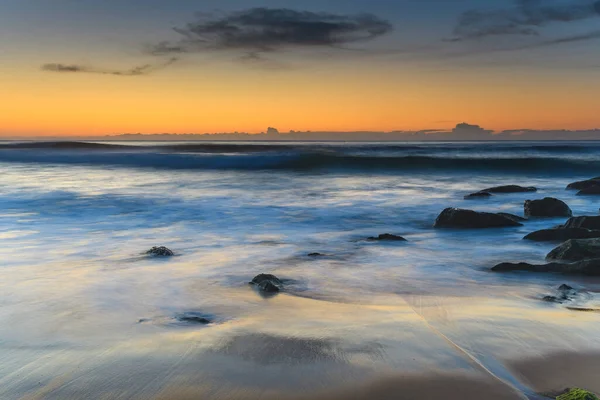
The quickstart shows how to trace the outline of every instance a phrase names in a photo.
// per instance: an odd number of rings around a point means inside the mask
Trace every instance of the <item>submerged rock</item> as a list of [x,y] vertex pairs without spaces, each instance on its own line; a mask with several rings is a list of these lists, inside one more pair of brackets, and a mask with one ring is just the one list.
[[558,273],[570,275],[600,276],[600,259],[592,259],[571,263],[552,263],[540,265],[525,263],[502,263],[497,265],[492,268],[492,272],[515,272],[520,271],[544,273]]
[[596,177],[588,180],[580,181],[572,183],[567,186],[567,189],[576,190],[582,190],[590,188],[595,186],[599,186],[600,184],[600,177]]
[[377,237],[369,237],[368,240],[373,241],[407,241],[406,239],[400,236],[395,235],[387,233],[385,234],[381,234]]
[[503,186],[494,187],[482,190],[482,192],[495,193],[518,193],[533,192],[537,192],[538,189],[535,187],[524,187],[517,185],[507,185]]
[[588,391],[577,388],[573,388],[575,389],[570,389],[566,392],[560,396],[556,397],[556,400],[599,400],[596,395]]
[[207,317],[201,314],[194,312],[185,312],[187,313],[176,314],[175,319],[181,322],[192,324],[204,324],[202,325],[210,324],[212,321]]
[[583,228],[593,230],[600,230],[600,216],[581,216],[579,217],[573,217],[568,220],[563,226],[563,228]]
[[598,185],[589,187],[582,190],[577,193],[577,195],[600,195],[600,183],[599,181]]
[[492,196],[493,195],[488,192],[482,191],[481,192],[477,192],[469,194],[464,196],[464,199],[468,200],[469,199],[484,198],[488,198]]
[[549,260],[576,261],[598,258],[600,258],[600,238],[596,238],[594,239],[572,239],[567,241],[556,248],[549,253],[546,258]]
[[539,200],[527,200],[524,205],[524,213],[526,217],[572,217],[572,211],[567,204],[560,200],[555,198],[546,197],[546,198]]
[[308,254],[308,257],[323,257],[326,255],[321,253],[316,252],[314,253],[312,253]]
[[153,247],[145,253],[153,256],[164,257],[174,256],[174,254],[171,250],[166,247],[162,246],[158,246],[160,247]]
[[551,241],[566,241],[572,239],[579,239],[600,238],[600,230],[591,230],[583,228],[565,228],[559,227],[559,228],[539,230],[531,233],[525,236],[523,240],[540,241],[538,242]]
[[557,290],[557,295],[544,296],[543,300],[549,302],[561,304],[571,301],[578,295],[577,291],[569,285],[563,284]]
[[438,216],[434,225],[435,228],[449,228],[472,229],[494,228],[503,227],[509,227],[522,226],[521,223],[505,215],[453,208],[447,208]]
[[276,293],[280,291],[283,285],[282,281],[274,275],[268,274],[260,274],[253,278],[250,284],[254,285],[261,291],[268,293]]

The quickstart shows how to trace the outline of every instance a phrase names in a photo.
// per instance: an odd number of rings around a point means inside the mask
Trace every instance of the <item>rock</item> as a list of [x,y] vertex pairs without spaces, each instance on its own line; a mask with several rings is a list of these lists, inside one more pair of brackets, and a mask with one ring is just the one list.
[[171,250],[166,247],[162,246],[158,246],[160,247],[153,247],[145,253],[153,256],[164,257],[174,256],[174,254]]
[[482,191],[480,192],[472,193],[463,197],[467,200],[469,199],[484,198],[488,198],[492,196],[489,192],[486,192]]
[[563,226],[563,228],[583,228],[593,230],[600,230],[600,216],[581,216],[579,217],[573,217],[568,220]]
[[540,200],[527,200],[524,205],[524,213],[526,217],[572,217],[572,211],[567,204],[558,199],[548,197]]
[[588,391],[577,388],[567,390],[564,394],[557,397],[556,396],[556,400],[599,400],[596,395]]
[[253,278],[250,284],[254,285],[261,291],[269,293],[275,293],[280,291],[283,285],[281,280],[275,276],[270,274],[260,274]]
[[308,257],[323,257],[326,255],[321,253],[316,252],[314,253],[312,253],[308,254]]
[[453,208],[446,208],[437,218],[434,227],[437,228],[449,228],[472,229],[507,227],[523,226],[522,224],[507,216],[498,214]]
[[492,272],[512,272],[521,271],[543,273],[558,273],[570,275],[600,276],[600,259],[591,259],[568,264],[560,263],[552,263],[541,265],[537,265],[526,263],[501,263],[492,268]]
[[546,258],[549,260],[572,261],[579,261],[589,259],[600,258],[600,238],[593,239],[572,239],[567,241],[556,248],[549,253]]
[[543,299],[544,301],[562,304],[566,302],[572,301],[578,295],[577,291],[568,285],[564,284],[557,289],[557,295],[545,296]]
[[588,180],[575,182],[568,185],[566,189],[577,190],[583,190],[592,187],[600,185],[600,177],[596,177]]
[[369,237],[368,240],[373,241],[407,241],[406,239],[400,236],[395,235],[387,233],[385,234],[381,234],[377,237]]
[[600,195],[600,182],[599,180],[598,185],[589,187],[584,189],[583,189],[576,194],[579,195]]
[[513,214],[501,212],[498,213],[498,215],[504,216],[513,220],[516,222],[528,221],[527,220],[527,219]]
[[600,230],[591,230],[583,228],[557,228],[553,229],[546,229],[533,232],[525,236],[523,240],[529,240],[542,242],[547,241],[559,241],[563,242],[572,239],[579,239],[600,238]]
[[482,192],[495,193],[516,193],[533,192],[537,192],[538,189],[534,187],[524,187],[517,185],[507,185],[503,186],[494,187],[482,190]]
[[186,312],[188,313],[184,313],[176,315],[175,317],[178,321],[186,323],[195,324],[210,324],[212,321],[208,318],[207,317],[195,312]]

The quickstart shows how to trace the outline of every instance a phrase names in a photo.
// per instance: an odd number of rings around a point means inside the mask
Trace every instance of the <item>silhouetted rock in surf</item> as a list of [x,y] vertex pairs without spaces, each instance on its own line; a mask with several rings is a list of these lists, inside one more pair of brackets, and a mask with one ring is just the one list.
[[375,237],[369,237],[368,240],[371,241],[407,241],[406,239],[400,236],[395,235],[387,233],[385,234],[380,234],[379,236]]
[[591,259],[572,263],[553,263],[538,265],[527,263],[502,263],[497,265],[492,268],[492,272],[519,272],[517,271],[544,273],[558,273],[570,275],[600,276],[600,259]]
[[152,256],[162,257],[165,257],[174,256],[174,254],[171,250],[166,247],[162,246],[158,246],[160,247],[153,247],[145,253]]
[[521,217],[513,214],[501,212],[495,214],[500,215],[511,219],[515,221],[516,222],[520,222],[527,221],[527,218]]
[[600,195],[600,181],[599,184],[595,186],[591,186],[587,188],[583,189],[576,194],[580,196],[589,195]]
[[485,212],[479,212],[468,210],[453,208],[447,208],[438,216],[434,225],[435,228],[448,228],[471,229],[497,228],[502,227],[509,227],[522,226],[522,224],[514,219],[504,215]]
[[524,205],[524,213],[526,217],[572,217],[572,211],[567,204],[560,200],[555,198],[546,197],[546,198],[538,200],[527,200]]
[[547,229],[532,232],[524,237],[525,240],[537,241],[541,242],[548,241],[566,241],[572,239],[579,239],[600,238],[600,230],[591,230],[583,228],[561,228]]
[[567,186],[567,189],[574,190],[582,190],[590,188],[596,186],[600,186],[600,177],[596,177],[588,180],[580,181],[572,183]]
[[308,254],[308,257],[323,257],[326,255],[321,253],[315,252],[313,253]]
[[546,258],[549,260],[574,261],[578,261],[590,259],[600,258],[600,238],[596,238],[592,239],[572,239],[567,241],[556,248],[549,253]]
[[593,230],[600,230],[600,216],[580,216],[578,217],[573,217],[568,220],[563,226],[563,228],[583,228]]
[[507,185],[503,186],[494,187],[482,190],[482,192],[486,192],[494,194],[506,193],[518,193],[533,192],[537,192],[538,189],[535,187],[526,187],[515,185]]
[[270,274],[260,274],[253,278],[250,284],[254,285],[259,290],[263,292],[270,293],[275,293],[279,292],[282,288],[283,284],[281,280],[275,276]]
[[464,196],[464,199],[469,200],[469,199],[473,199],[488,198],[492,196],[490,193],[482,191],[482,192],[471,193],[471,194]]
[[577,291],[569,285],[563,284],[556,290],[556,294],[543,297],[543,300],[549,302],[561,304],[571,301],[578,295]]

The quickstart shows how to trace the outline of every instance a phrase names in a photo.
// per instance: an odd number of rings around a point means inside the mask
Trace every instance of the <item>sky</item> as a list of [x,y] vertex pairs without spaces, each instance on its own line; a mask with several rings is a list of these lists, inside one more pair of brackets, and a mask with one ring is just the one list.
[[318,0],[292,1],[194,0],[0,0],[0,136],[29,135],[92,135],[130,133],[262,132],[271,125],[282,131],[376,131],[444,129],[465,121],[494,130],[517,129],[588,129],[600,127],[600,0]]

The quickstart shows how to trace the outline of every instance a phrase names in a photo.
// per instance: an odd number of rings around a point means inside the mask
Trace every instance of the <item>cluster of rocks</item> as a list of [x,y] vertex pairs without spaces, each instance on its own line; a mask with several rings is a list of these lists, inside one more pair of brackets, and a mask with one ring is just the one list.
[[572,183],[567,186],[567,190],[578,190],[578,195],[600,195],[600,177],[596,177],[591,179]]

